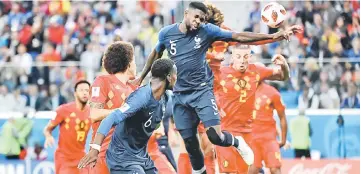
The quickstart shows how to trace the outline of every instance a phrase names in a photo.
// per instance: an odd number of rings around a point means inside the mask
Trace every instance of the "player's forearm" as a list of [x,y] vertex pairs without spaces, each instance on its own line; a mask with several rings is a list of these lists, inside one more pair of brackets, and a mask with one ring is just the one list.
[[108,134],[112,126],[115,125],[119,124],[121,122],[126,119],[126,117],[121,111],[117,109],[118,110],[113,111],[111,114],[101,121],[100,125],[98,129],[97,133],[103,134],[105,137]]
[[283,40],[282,38],[278,38],[276,39],[269,39],[261,41],[249,42],[246,44],[251,45],[264,45],[270,43],[277,42]]
[[90,120],[91,118],[92,122],[96,122],[101,121],[105,118],[110,114],[114,111],[113,110],[105,109],[103,109],[91,108],[90,113]]
[[233,34],[232,32],[232,39],[240,43],[246,44],[250,44],[255,42],[264,41],[268,41],[269,43],[274,42],[275,42],[280,38],[275,38],[275,34],[268,34],[258,33],[246,32],[242,32],[238,33],[234,32]]
[[290,72],[289,67],[286,61],[281,67],[282,73],[282,78],[283,76],[282,80],[284,81],[287,81],[290,77]]
[[285,142],[287,138],[287,122],[285,113],[284,111],[278,114],[281,114],[279,115],[280,117],[281,133],[281,141]]
[[140,77],[142,81],[145,78],[149,72],[154,61],[161,57],[162,56],[162,52],[158,53],[154,48],[153,50],[148,57],[148,59],[144,67]]
[[101,146],[106,136],[100,133],[97,133],[92,144],[96,144]]
[[53,129],[56,128],[50,123],[44,128],[43,133],[45,137],[49,137],[53,135],[51,134]]

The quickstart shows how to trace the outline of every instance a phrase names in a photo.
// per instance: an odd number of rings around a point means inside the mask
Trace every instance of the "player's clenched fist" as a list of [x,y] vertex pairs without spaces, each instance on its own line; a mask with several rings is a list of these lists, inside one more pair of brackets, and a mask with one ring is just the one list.
[[286,64],[287,63],[285,58],[280,54],[277,54],[273,56],[272,61],[274,64],[279,65],[281,66]]
[[88,154],[81,159],[78,165],[79,170],[80,169],[85,167],[89,165],[91,166],[89,167],[94,167],[96,163],[98,157],[99,151],[94,149],[91,149]]

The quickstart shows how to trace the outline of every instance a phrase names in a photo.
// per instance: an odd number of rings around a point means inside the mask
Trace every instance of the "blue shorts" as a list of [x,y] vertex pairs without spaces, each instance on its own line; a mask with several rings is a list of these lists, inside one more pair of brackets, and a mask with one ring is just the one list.
[[132,166],[127,166],[127,167],[121,170],[114,170],[110,169],[110,173],[113,174],[156,174],[158,173],[156,169],[156,168],[145,170],[142,166],[138,165],[130,165]]
[[106,160],[107,166],[111,174],[119,174],[117,173],[126,174],[157,174],[157,170],[154,165],[153,161],[150,158],[150,157],[146,159],[142,158],[137,158],[132,154],[126,150],[117,154],[112,154],[109,150],[110,146],[106,153]]
[[[174,120],[176,127],[179,131],[186,130],[191,130],[192,134],[196,134],[197,126],[201,120],[206,128],[220,124],[220,118],[213,91],[213,90],[208,88],[206,89],[193,91],[181,92],[174,92],[173,99],[173,108]],[[185,137],[182,135],[183,139],[188,137]]]

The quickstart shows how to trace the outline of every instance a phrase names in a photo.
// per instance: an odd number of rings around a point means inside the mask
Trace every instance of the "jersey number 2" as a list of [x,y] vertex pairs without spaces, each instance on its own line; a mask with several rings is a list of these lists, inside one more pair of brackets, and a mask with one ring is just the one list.
[[247,92],[245,90],[241,90],[240,95],[240,102],[242,103],[246,102],[246,99],[245,99],[247,95]]

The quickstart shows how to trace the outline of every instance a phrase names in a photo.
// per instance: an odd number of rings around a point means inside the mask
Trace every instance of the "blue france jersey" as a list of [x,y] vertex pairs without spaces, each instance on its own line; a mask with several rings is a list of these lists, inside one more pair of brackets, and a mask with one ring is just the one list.
[[199,29],[191,32],[183,33],[179,30],[179,23],[167,26],[161,29],[159,33],[159,40],[155,50],[159,52],[166,48],[167,49],[169,57],[174,61],[177,67],[177,75],[178,79],[174,88],[174,91],[185,91],[198,90],[210,87],[213,83],[213,77],[212,73],[209,68],[205,58],[207,50],[214,41],[219,40],[231,40],[233,34],[229,31],[224,30],[213,24],[209,24],[201,25]]
[[167,102],[169,97],[164,96],[160,101],[154,99],[150,85],[149,84],[138,89],[128,96],[124,105],[116,111],[104,119],[99,127],[98,132],[102,134],[107,134],[108,128],[102,124],[108,124],[116,125],[115,130],[113,134],[112,139],[107,151],[107,162],[109,167],[116,170],[121,169],[129,165],[140,165],[147,169],[154,167],[154,165],[147,153],[147,143],[154,130],[158,127],[166,111]]

